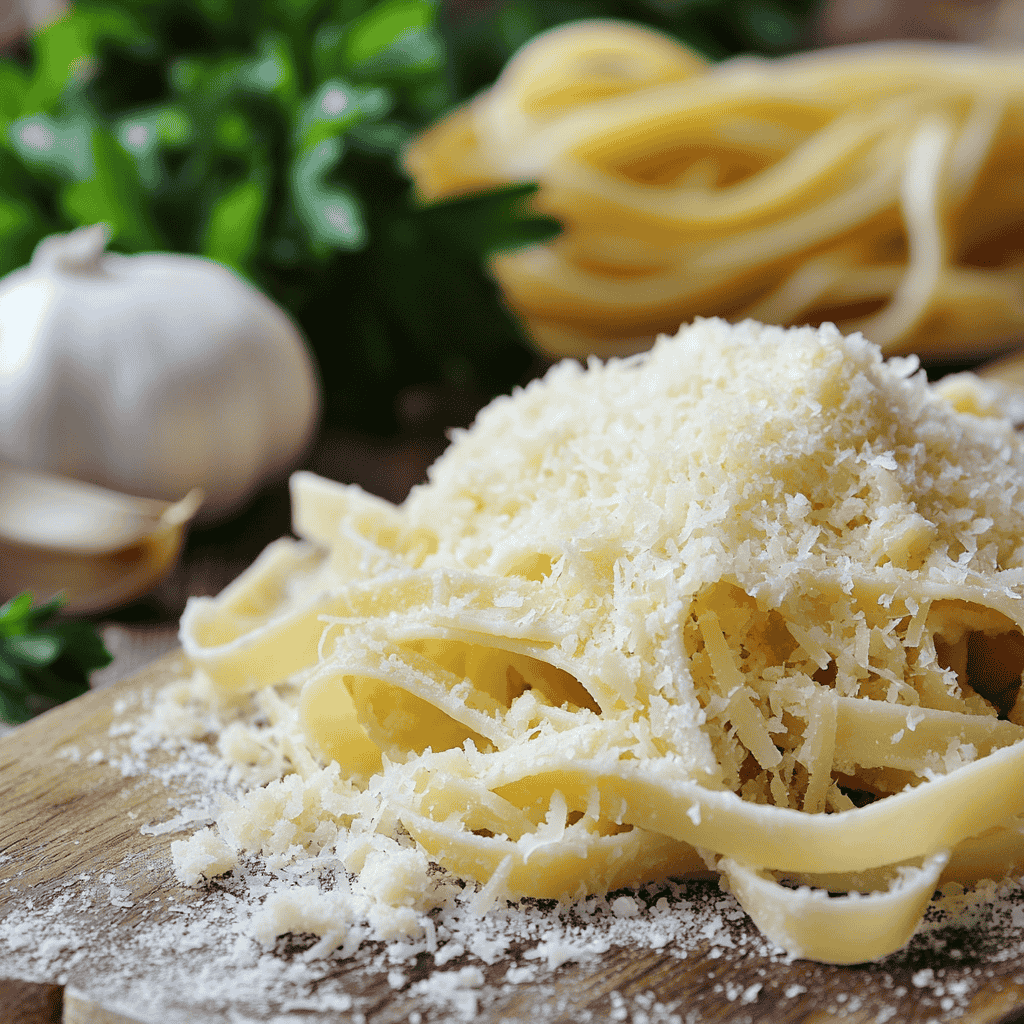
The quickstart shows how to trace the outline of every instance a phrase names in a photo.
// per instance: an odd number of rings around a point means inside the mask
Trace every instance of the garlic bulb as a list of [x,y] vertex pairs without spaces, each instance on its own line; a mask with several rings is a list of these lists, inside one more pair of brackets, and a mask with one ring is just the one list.
[[0,458],[24,467],[75,478],[130,494],[174,501],[197,486],[207,495],[200,518],[209,522],[239,507],[266,479],[286,473],[308,441],[320,406],[318,384],[305,343],[285,312],[225,267],[200,257],[161,253],[126,256],[106,253],[107,231],[102,224],[43,239],[28,265],[0,280]]

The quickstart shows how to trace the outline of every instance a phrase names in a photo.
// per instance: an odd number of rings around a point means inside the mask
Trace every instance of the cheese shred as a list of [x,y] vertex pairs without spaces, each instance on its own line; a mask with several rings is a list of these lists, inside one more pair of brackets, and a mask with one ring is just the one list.
[[182,620],[182,642],[202,682],[220,702],[260,701],[264,733],[246,742],[237,723],[219,749],[243,752],[255,782],[245,797],[228,803],[211,831],[174,846],[179,875],[188,881],[243,854],[258,854],[272,866],[342,864],[349,888],[332,892],[331,908],[294,901],[259,922],[268,937],[305,923],[329,948],[425,927],[440,885],[476,882],[475,911],[524,897],[566,900],[666,877],[716,870],[764,934],[795,955],[838,964],[876,959],[905,945],[938,884],[976,878],[979,857],[989,875],[1024,865],[1024,541],[1024,448],[978,380],[930,386],[911,359],[884,361],[875,345],[832,327],[788,329],[701,319],[638,357],[555,365],[544,378],[486,407],[400,507],[304,472],[292,478],[296,540],[278,540],[220,597],[191,599]]

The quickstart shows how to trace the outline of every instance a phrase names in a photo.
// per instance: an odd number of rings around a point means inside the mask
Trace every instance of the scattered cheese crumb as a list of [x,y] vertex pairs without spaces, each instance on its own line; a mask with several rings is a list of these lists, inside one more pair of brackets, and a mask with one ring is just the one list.
[[237,865],[237,854],[213,829],[207,828],[193,834],[189,839],[176,841],[171,844],[171,851],[176,875],[185,885],[196,885],[203,880],[211,879],[232,870]]

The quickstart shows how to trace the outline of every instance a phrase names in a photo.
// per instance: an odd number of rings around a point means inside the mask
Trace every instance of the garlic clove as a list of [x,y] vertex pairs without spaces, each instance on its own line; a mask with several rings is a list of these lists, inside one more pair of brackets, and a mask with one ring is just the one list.
[[171,503],[125,495],[74,480],[46,475],[0,462],[0,601],[28,589],[39,600],[63,593],[68,611],[78,613],[99,611],[116,606],[151,589],[176,563],[187,527],[202,502],[202,493],[195,489],[180,501]]
[[119,550],[138,542],[162,527],[183,524],[192,518],[202,500],[202,493],[196,489],[179,502],[173,503],[125,495],[83,482],[27,470],[0,462],[0,541],[80,555],[99,555]]

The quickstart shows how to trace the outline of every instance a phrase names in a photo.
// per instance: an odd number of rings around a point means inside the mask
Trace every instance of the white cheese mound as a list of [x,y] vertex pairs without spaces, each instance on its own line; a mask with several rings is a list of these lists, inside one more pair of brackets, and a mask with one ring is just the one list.
[[[521,896],[566,900],[667,876],[716,870],[763,932],[792,953],[831,962],[856,962],[884,955],[908,941],[938,882],[1003,872],[1024,861],[1019,816],[1024,810],[1024,703],[1019,696],[1024,657],[1024,453],[997,392],[968,377],[938,390],[906,359],[883,362],[876,346],[827,326],[791,330],[702,320],[630,359],[558,364],[543,379],[489,405],[451,445],[401,507],[303,473],[292,479],[297,541],[279,541],[218,598],[191,600],[182,623],[182,644],[219,700],[256,699],[267,722],[222,733],[219,750],[260,783],[221,812],[215,828],[231,850],[259,854],[273,870],[347,872],[328,914],[307,894],[268,908],[261,934],[303,926],[324,937],[324,949],[386,934],[428,935],[431,910],[452,897],[433,865],[481,886],[470,907],[480,915]],[[194,879],[203,848],[181,852],[178,875]]]

